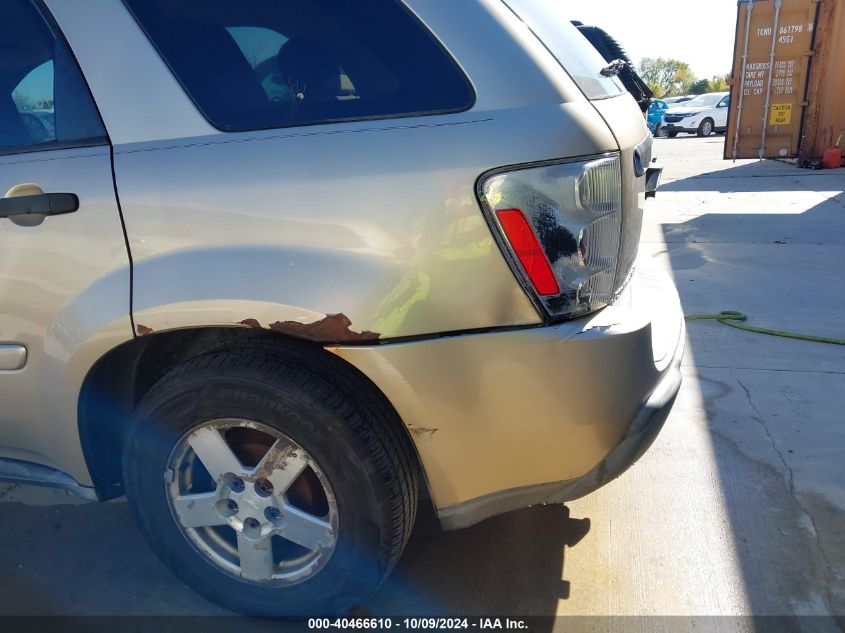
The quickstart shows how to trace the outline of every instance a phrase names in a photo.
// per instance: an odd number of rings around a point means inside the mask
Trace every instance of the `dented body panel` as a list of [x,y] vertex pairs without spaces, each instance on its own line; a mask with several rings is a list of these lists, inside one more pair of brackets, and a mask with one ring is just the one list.
[[[631,281],[615,304],[592,316],[552,326],[453,337],[383,346],[332,347],[332,351],[360,369],[384,391],[408,426],[425,468],[433,499],[441,514],[458,514],[488,495],[514,499],[510,507],[490,499],[490,507],[498,512],[526,505],[520,492],[536,503],[546,500],[570,482],[586,475],[618,446],[651,393],[667,376],[676,377],[683,352],[683,320],[678,296],[670,279],[646,258],[638,260]],[[482,510],[469,523],[485,518]],[[531,497],[539,486],[544,496]]]
[[[398,128],[391,122],[370,129],[315,136],[292,135],[176,148],[115,151],[115,170],[134,263],[134,312],[136,320],[156,331],[201,325],[232,325],[254,318],[263,326],[284,321],[314,322],[330,314],[344,313],[355,332],[370,331],[383,339],[541,322],[538,314],[505,262],[479,209],[473,188],[478,175],[495,165],[525,162],[544,144],[543,157],[594,152],[601,147],[564,133],[577,124],[576,105],[556,105],[537,110],[536,117],[547,122],[532,139],[515,130],[513,111],[462,123],[435,123]],[[241,301],[266,304],[237,314],[230,309]],[[245,187],[216,187],[213,182],[231,179]],[[544,128],[560,128],[560,134],[545,134]]]
[[[73,37],[92,28],[68,2],[57,8],[82,66],[94,68],[88,77],[114,142],[116,178],[134,267],[133,300],[135,321],[154,331],[207,325],[234,326],[252,318],[267,330],[272,323],[315,323],[331,314],[345,314],[352,332],[373,332],[382,340],[444,332],[539,323],[541,318],[510,270],[482,217],[475,195],[475,179],[489,168],[529,161],[595,154],[617,148],[604,122],[538,41],[513,37],[522,24],[497,0],[451,6],[429,1],[410,3],[459,61],[475,87],[476,103],[467,113],[332,124],[256,132],[174,136],[166,125],[161,133],[156,120],[123,116],[126,99],[113,97],[115,83],[125,83],[118,69],[96,63],[104,44]],[[181,91],[162,64],[148,64],[125,90],[142,90],[144,86],[162,84],[161,100],[167,100],[187,131],[201,130],[205,119],[194,109],[173,106]],[[140,30],[116,17],[111,5],[99,18],[121,26],[104,37],[123,48],[150,47]],[[459,16],[478,25],[471,34],[457,28]],[[507,66],[516,84],[489,70]],[[491,37],[502,44],[479,55]]]

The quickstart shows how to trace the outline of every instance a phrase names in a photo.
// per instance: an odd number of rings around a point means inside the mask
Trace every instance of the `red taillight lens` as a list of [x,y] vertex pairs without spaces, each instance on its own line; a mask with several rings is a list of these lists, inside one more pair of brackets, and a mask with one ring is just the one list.
[[523,268],[539,295],[544,296],[560,294],[560,289],[550,264],[535,234],[521,210],[517,209],[505,209],[496,212],[497,218],[508,241]]
[[[478,184],[478,196],[481,207],[505,249],[505,254],[515,273],[548,316],[573,318],[599,309],[610,303],[627,278],[630,266],[620,262],[622,231],[622,175],[620,155],[609,153],[592,159],[556,162],[495,170],[481,177]],[[639,235],[639,220],[633,219],[624,239],[635,247],[625,252],[635,253]]]

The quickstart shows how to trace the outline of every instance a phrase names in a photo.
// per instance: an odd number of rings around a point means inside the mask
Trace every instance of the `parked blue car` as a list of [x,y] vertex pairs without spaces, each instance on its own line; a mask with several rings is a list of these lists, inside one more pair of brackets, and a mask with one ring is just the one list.
[[647,126],[654,136],[661,137],[666,137],[666,132],[663,126],[664,118],[665,114],[670,105],[661,99],[653,99],[647,111]]

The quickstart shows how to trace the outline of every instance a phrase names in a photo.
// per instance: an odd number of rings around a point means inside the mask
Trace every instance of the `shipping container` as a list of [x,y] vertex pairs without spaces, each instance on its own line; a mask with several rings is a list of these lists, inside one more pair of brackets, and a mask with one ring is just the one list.
[[731,103],[724,155],[726,159],[747,158],[797,158],[803,163],[812,163],[845,132],[845,0],[739,0],[731,86]]

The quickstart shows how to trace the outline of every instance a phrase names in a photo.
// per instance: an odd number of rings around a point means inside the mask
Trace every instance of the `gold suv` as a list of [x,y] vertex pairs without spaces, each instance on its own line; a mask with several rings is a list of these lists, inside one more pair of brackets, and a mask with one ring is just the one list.
[[185,0],[2,0],[0,12],[0,479],[62,487],[94,500],[126,495],[147,538],[175,573],[202,594],[232,609],[269,616],[343,612],[378,586],[397,562],[414,522],[419,490],[432,503],[445,529],[460,528],[512,509],[579,498],[620,474],[644,452],[659,431],[679,388],[684,326],[675,287],[637,252],[651,156],[651,139],[637,105],[555,0]]

